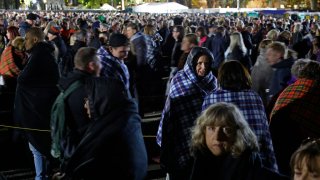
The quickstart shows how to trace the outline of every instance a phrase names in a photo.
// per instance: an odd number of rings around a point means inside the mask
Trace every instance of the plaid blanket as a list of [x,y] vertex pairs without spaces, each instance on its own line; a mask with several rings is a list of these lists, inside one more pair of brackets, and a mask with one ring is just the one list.
[[257,93],[252,90],[233,91],[223,90],[217,90],[211,94],[206,97],[203,104],[203,111],[209,106],[218,102],[223,102],[232,103],[236,105],[240,109],[249,125],[257,137],[260,149],[260,155],[264,166],[269,168],[275,171],[278,171],[278,169],[274,152],[273,145],[269,129],[269,127],[263,103],[260,97]]
[[176,166],[181,167],[185,167],[191,159],[191,156],[189,151],[191,140],[191,130],[198,116],[201,112],[201,107],[205,96],[215,90],[217,86],[217,81],[215,77],[211,72],[202,79],[198,78],[195,71],[192,67],[192,59],[196,53],[189,55],[186,63],[183,69],[174,76],[171,82],[170,89],[162,115],[157,135],[157,142],[163,150],[170,140],[174,145],[173,155]]
[[10,45],[6,47],[1,56],[0,65],[0,74],[4,76],[11,77],[17,77],[20,72],[19,68],[16,65],[14,61],[13,52],[14,50],[12,46]]
[[124,64],[123,60],[120,60],[113,56],[103,47],[101,46],[98,50],[97,52],[98,56],[100,59],[103,66],[101,72],[103,77],[112,77],[118,79],[123,82],[126,88],[129,89],[130,84],[129,83],[129,79],[130,77],[127,66]]
[[319,108],[320,102],[320,85],[316,81],[302,78],[304,79],[299,79],[294,83],[288,86],[279,96],[273,109],[271,113],[271,120],[278,113],[280,113],[280,110],[285,109],[287,110],[289,118],[290,119],[298,122],[310,133],[316,134],[318,137],[320,134],[320,106]]

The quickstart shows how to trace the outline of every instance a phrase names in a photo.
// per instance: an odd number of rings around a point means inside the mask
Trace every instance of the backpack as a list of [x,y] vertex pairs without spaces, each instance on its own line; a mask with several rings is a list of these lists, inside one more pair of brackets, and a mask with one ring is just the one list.
[[51,147],[51,155],[55,158],[61,157],[62,151],[60,141],[64,138],[66,133],[65,120],[65,101],[68,96],[74,91],[79,88],[82,84],[80,80],[78,80],[74,82],[65,90],[60,92],[53,105],[51,111],[51,119],[50,123],[51,133],[52,142]]

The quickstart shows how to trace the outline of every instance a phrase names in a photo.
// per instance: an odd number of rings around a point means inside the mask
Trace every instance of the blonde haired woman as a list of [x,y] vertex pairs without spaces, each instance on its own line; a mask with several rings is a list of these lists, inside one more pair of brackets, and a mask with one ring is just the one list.
[[296,23],[293,28],[293,31],[291,39],[291,43],[290,43],[292,46],[301,41],[302,41],[303,37],[302,31],[303,29],[303,27],[301,23]]
[[243,40],[242,35],[240,32],[235,32],[230,35],[230,44],[226,51],[225,52],[225,59],[226,61],[231,60],[237,60],[241,62],[248,70],[250,70],[252,66],[251,61],[247,53],[247,49],[245,45]]
[[262,167],[259,152],[259,148],[256,136],[250,128],[239,109],[231,103],[220,102],[210,106],[198,117],[197,121],[192,133],[192,151],[195,159],[190,180],[222,179],[225,180],[230,180],[234,179],[241,180],[249,179],[253,180],[274,179],[289,179]]
[[280,30],[274,29],[271,30],[267,33],[266,38],[267,39],[275,41],[277,40],[280,32],[278,31]]

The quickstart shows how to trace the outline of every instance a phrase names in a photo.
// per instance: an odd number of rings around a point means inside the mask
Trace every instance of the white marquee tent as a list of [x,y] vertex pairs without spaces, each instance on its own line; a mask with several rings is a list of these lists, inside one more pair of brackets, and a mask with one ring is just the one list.
[[144,3],[144,4],[133,7],[133,11],[136,12],[140,12],[157,13],[174,13],[183,12],[188,9],[188,7],[175,2],[166,2],[164,3]]
[[117,10],[115,8],[107,3],[104,3],[106,4],[102,4],[104,5],[99,8],[102,10],[108,10],[112,11],[113,10]]

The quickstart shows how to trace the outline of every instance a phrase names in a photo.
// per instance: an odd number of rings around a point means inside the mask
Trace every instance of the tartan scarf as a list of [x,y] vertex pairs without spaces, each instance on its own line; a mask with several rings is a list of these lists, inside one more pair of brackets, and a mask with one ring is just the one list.
[[278,113],[283,109],[287,108],[286,109],[288,113],[288,117],[292,120],[297,121],[304,126],[304,127],[317,134],[319,134],[320,120],[320,84],[313,80],[302,78],[297,80],[294,84],[289,85],[280,95],[277,100],[275,105],[271,113],[271,121],[274,115]]
[[19,68],[16,65],[14,61],[14,57],[13,56],[14,50],[13,46],[10,45],[6,47],[1,56],[0,67],[0,74],[4,76],[11,77],[17,77],[20,72]]

